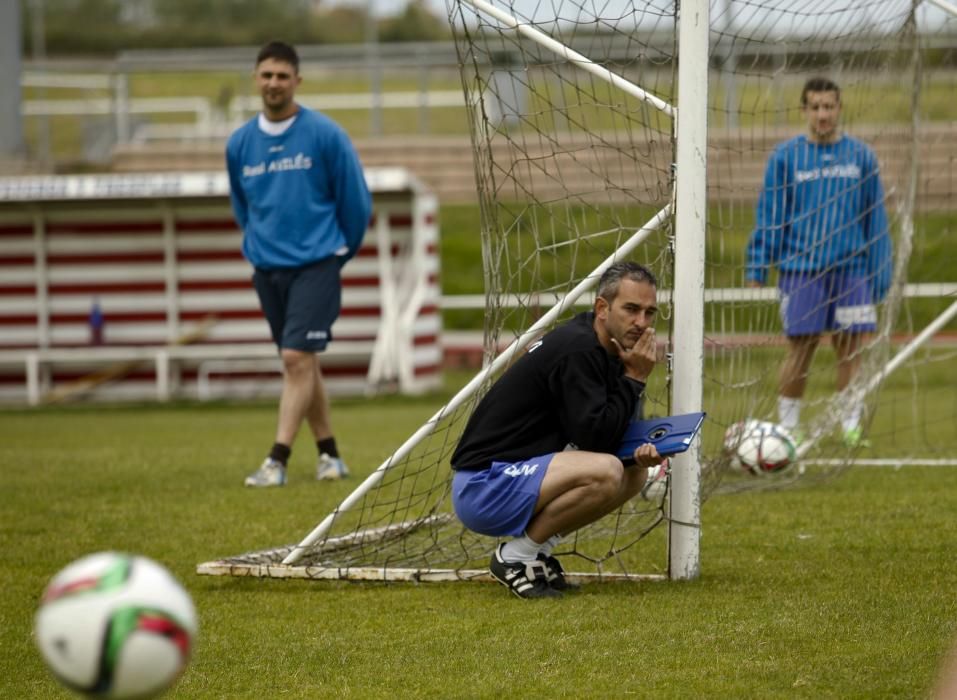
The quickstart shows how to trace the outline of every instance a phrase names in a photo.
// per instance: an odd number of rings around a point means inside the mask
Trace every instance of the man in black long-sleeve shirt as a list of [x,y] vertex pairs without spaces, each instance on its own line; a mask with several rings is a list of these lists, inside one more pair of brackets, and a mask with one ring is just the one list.
[[638,493],[646,478],[648,468],[664,461],[651,443],[638,447],[628,468],[615,455],[629,421],[635,417],[647,379],[656,363],[656,344],[653,324],[656,313],[656,278],[646,267],[624,261],[613,265],[600,278],[593,311],[581,314],[544,336],[505,372],[476,407],[453,454],[453,505],[458,516],[469,529],[486,535],[515,537],[497,548],[490,565],[492,575],[521,598],[555,597],[573,586],[564,577],[560,562],[550,553],[560,538],[612,512]]

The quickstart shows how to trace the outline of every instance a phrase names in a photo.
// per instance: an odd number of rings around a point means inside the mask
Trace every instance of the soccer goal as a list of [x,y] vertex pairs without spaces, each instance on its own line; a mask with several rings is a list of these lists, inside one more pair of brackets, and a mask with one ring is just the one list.
[[[836,476],[851,464],[957,464],[957,393],[954,389],[957,278],[949,262],[956,219],[952,167],[957,156],[956,19],[942,4],[880,0],[862,3],[715,2],[711,3],[538,3],[450,0],[449,13],[459,53],[481,212],[486,296],[484,368],[298,543],[200,564],[200,574],[427,581],[484,579],[493,541],[466,531],[451,513],[449,459],[471,409],[503,369],[536,337],[591,303],[596,278],[613,261],[625,258],[648,264],[659,276],[661,358],[646,394],[646,414],[665,415],[703,408],[709,413],[702,440],[641,496],[613,514],[567,538],[558,554],[578,579],[679,579],[697,576],[701,502],[707,497],[744,489],[778,488]],[[798,466],[761,479],[735,473],[721,443],[726,427],[748,416],[775,421],[777,372],[785,352],[774,280],[761,290],[745,286],[745,255],[766,160],[777,142],[803,132],[799,90],[808,76],[825,74],[842,86],[844,129],[871,146],[879,160],[894,248],[892,289],[878,310],[878,330],[859,348],[861,369],[845,392],[834,391],[834,353],[823,341],[810,368],[804,411],[809,429]],[[843,410],[851,400],[862,404],[874,451],[847,448],[836,436]]]

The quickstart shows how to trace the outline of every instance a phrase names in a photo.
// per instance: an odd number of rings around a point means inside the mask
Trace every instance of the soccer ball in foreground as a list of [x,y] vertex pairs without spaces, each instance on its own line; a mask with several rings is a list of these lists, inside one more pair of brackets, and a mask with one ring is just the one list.
[[749,419],[732,424],[726,431],[724,441],[724,449],[731,458],[732,464],[738,468],[755,475],[763,475],[782,471],[792,464],[796,457],[796,445],[794,439],[786,429],[772,422]]
[[72,689],[94,696],[108,698],[140,698],[155,695],[171,685],[185,668],[197,629],[195,610],[190,596],[167,569],[146,557],[103,551],[80,559],[61,570],[48,584],[35,617],[35,638],[46,663],[57,678]]

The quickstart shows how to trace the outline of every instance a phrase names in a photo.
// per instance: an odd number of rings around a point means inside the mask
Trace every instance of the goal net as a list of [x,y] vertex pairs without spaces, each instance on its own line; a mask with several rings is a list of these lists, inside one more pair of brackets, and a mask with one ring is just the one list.
[[[950,375],[955,367],[953,307],[957,286],[948,255],[953,227],[955,136],[955,18],[940,6],[893,0],[847,3],[714,1],[711,8],[708,107],[708,183],[703,364],[705,424],[701,448],[702,496],[832,477],[856,460],[945,463],[957,457],[957,395]],[[288,577],[438,580],[482,578],[495,541],[466,531],[451,512],[449,459],[470,412],[489,386],[531,341],[592,303],[597,276],[614,259],[632,259],[650,266],[659,278],[661,360],[646,391],[645,415],[669,415],[675,377],[669,359],[682,341],[682,329],[673,327],[674,216],[679,11],[673,3],[610,3],[450,0],[449,13],[456,39],[467,106],[481,219],[486,298],[484,368],[298,543],[200,564],[199,573]],[[893,283],[877,310],[877,327],[856,353],[861,367],[844,392],[835,391],[835,356],[825,335],[809,368],[801,419],[807,430],[797,466],[759,479],[736,472],[723,445],[725,429],[746,417],[777,421],[777,376],[786,351],[774,270],[764,288],[746,287],[747,250],[768,157],[777,143],[807,131],[800,107],[801,86],[812,75],[828,76],[842,87],[842,127],[876,152],[893,249]],[[577,575],[601,577],[666,577],[669,477],[662,471],[644,494],[615,513],[565,539],[557,553]],[[840,438],[841,422],[850,404],[860,405],[870,448],[847,448]]]
[[[782,335],[781,303],[773,269],[765,289],[746,289],[749,237],[758,225],[756,206],[766,182],[768,158],[777,144],[809,130],[800,101],[803,84],[811,76],[827,76],[841,87],[840,131],[867,144],[876,155],[893,252],[887,269],[893,279],[886,297],[877,305],[876,332],[864,336],[860,349],[848,354],[859,367],[844,390],[838,391],[838,336],[825,333],[804,375],[806,385],[801,407],[800,467],[766,479],[736,478],[732,469],[712,469],[707,488],[722,490],[776,488],[799,480],[831,478],[849,465],[954,464],[957,457],[957,440],[952,436],[957,400],[949,375],[954,371],[954,320],[957,277],[944,261],[954,227],[952,171],[956,153],[951,146],[957,109],[953,67],[957,45],[957,19],[944,3],[883,1],[861,3],[758,3],[719,2],[711,17],[713,84],[709,122],[709,240],[707,286],[729,302],[707,304],[705,377],[721,404],[711,417],[726,424],[746,416],[779,421],[779,378],[787,342]],[[825,180],[820,208],[805,208],[806,225],[818,232],[829,227],[833,237],[819,236],[813,253],[826,258],[846,229],[873,222],[871,209],[844,223],[828,219],[860,195],[841,178],[839,169],[810,159],[795,168],[798,176]],[[857,411],[867,440],[857,447],[845,445],[844,430]],[[777,206],[798,207],[793,181],[767,199]],[[872,264],[867,284],[876,289],[878,272]],[[719,429],[709,436],[719,441]]]

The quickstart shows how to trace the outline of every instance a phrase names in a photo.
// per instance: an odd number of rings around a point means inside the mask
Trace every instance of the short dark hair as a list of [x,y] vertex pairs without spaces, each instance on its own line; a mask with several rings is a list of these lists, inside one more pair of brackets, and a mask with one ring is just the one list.
[[621,281],[626,278],[636,282],[646,282],[651,285],[657,287],[657,279],[650,269],[641,264],[629,261],[615,262],[601,275],[598,285],[597,296],[603,298],[610,303],[614,300],[618,293]]
[[272,41],[263,46],[260,50],[255,61],[257,66],[262,62],[268,59],[272,59],[287,63],[293,66],[297,75],[299,70],[299,57],[294,47],[281,41]]
[[807,106],[807,96],[809,92],[827,92],[832,91],[836,93],[838,103],[840,103],[841,95],[841,91],[839,87],[835,82],[828,78],[819,76],[813,77],[807,80],[802,90],[801,97],[801,103],[802,107]]

